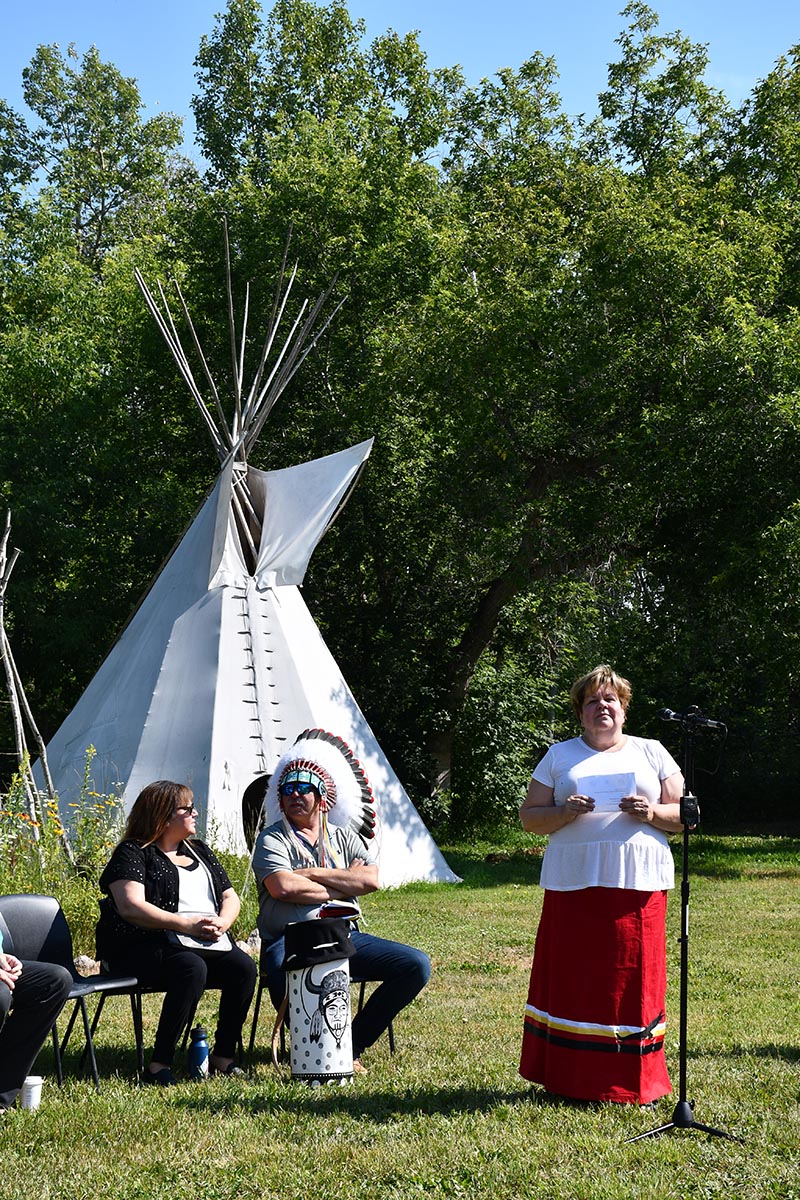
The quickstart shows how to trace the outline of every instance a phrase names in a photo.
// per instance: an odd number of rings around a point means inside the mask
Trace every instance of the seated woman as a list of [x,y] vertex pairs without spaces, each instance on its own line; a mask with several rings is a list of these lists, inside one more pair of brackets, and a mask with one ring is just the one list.
[[234,1058],[256,983],[257,970],[254,961],[234,943],[228,932],[240,911],[240,901],[222,865],[207,845],[194,836],[197,821],[192,792],[186,785],[161,780],[144,787],[130,811],[123,840],[117,845],[99,883],[104,894],[96,935],[98,956],[115,973],[134,973],[142,983],[165,991],[152,1059],[144,1074],[144,1082],[170,1086],[177,1082],[172,1067],[176,1045],[206,987],[221,990],[219,1016],[210,1064],[211,1073],[239,1074]]

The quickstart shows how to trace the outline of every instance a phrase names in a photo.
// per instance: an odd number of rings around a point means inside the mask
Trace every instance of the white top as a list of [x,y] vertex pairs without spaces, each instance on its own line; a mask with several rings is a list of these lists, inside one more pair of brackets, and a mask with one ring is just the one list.
[[534,770],[532,779],[554,790],[555,805],[562,806],[572,794],[588,795],[595,800],[595,812],[581,814],[573,822],[550,834],[543,861],[540,886],[554,891],[570,891],[593,887],[609,887],[648,891],[674,888],[674,865],[666,834],[618,809],[620,798],[637,793],[656,803],[661,799],[661,781],[681,770],[676,762],[659,741],[628,736],[624,745],[617,751],[595,751],[579,737],[552,746]]
[[216,903],[209,875],[200,862],[196,860],[191,867],[179,869],[178,875],[179,891],[178,912],[185,913],[216,915],[217,910]]
[[[179,894],[178,912],[200,916],[217,914],[216,901],[209,871],[199,859],[195,859],[194,865],[190,867],[178,867]],[[227,933],[216,939],[201,939],[185,933],[177,933],[178,942],[188,948],[210,950],[229,950],[231,943]]]

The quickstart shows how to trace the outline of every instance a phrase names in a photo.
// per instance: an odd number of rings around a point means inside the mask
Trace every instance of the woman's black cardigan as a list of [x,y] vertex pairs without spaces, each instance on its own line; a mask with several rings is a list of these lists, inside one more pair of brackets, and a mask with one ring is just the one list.
[[[120,880],[131,880],[144,884],[146,901],[168,912],[178,912],[179,882],[178,869],[156,845],[141,846],[138,842],[127,840],[118,844],[100,878],[99,885],[105,896],[100,902],[101,915],[96,930],[97,956],[104,961],[112,961],[132,945],[167,943],[169,931],[145,928],[126,921],[119,915],[109,890],[111,884]],[[218,912],[221,906],[223,893],[232,887],[230,879],[219,861],[207,845],[197,838],[185,843],[191,852],[209,868]]]

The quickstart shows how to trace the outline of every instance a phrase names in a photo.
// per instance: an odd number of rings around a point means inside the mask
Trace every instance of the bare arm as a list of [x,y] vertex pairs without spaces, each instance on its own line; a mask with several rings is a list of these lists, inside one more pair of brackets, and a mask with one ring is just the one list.
[[562,828],[573,821],[583,812],[593,811],[594,803],[589,797],[580,795],[570,796],[564,806],[556,806],[554,800],[554,790],[532,778],[529,785],[526,798],[520,808],[520,820],[525,831],[541,835],[549,834]]
[[[223,896],[222,908],[225,915],[211,915],[183,914],[162,909],[146,900],[144,885],[138,881],[128,880],[117,880],[108,886],[118,912],[122,919],[143,928],[155,930],[170,930],[209,940],[217,938],[227,927],[224,923],[234,904],[237,912],[231,918],[232,923],[239,910],[239,901],[233,889],[227,889]],[[226,897],[228,906],[226,913]]]
[[241,903],[237,893],[233,888],[228,888],[222,894],[220,909],[217,919],[220,926],[220,934],[227,931],[233,924],[236,920],[241,910]]
[[264,886],[272,898],[293,903],[322,903],[329,899],[339,899],[368,894],[378,889],[378,869],[376,864],[367,864],[356,858],[347,868],[331,868],[311,867],[290,871],[278,870],[263,879]]

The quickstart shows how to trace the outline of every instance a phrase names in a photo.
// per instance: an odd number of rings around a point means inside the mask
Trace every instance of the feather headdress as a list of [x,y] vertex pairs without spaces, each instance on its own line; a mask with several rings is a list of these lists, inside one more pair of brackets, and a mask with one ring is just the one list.
[[[317,728],[304,731],[291,748],[279,760],[270,779],[266,795],[266,820],[269,825],[280,820],[282,815],[279,792],[281,784],[296,771],[299,779],[307,778],[318,787],[321,795],[321,806],[328,823],[353,829],[364,839],[375,837],[376,815],[374,796],[368,779],[360,763],[344,740],[334,734]],[[323,784],[322,789],[317,785],[314,776]]]

